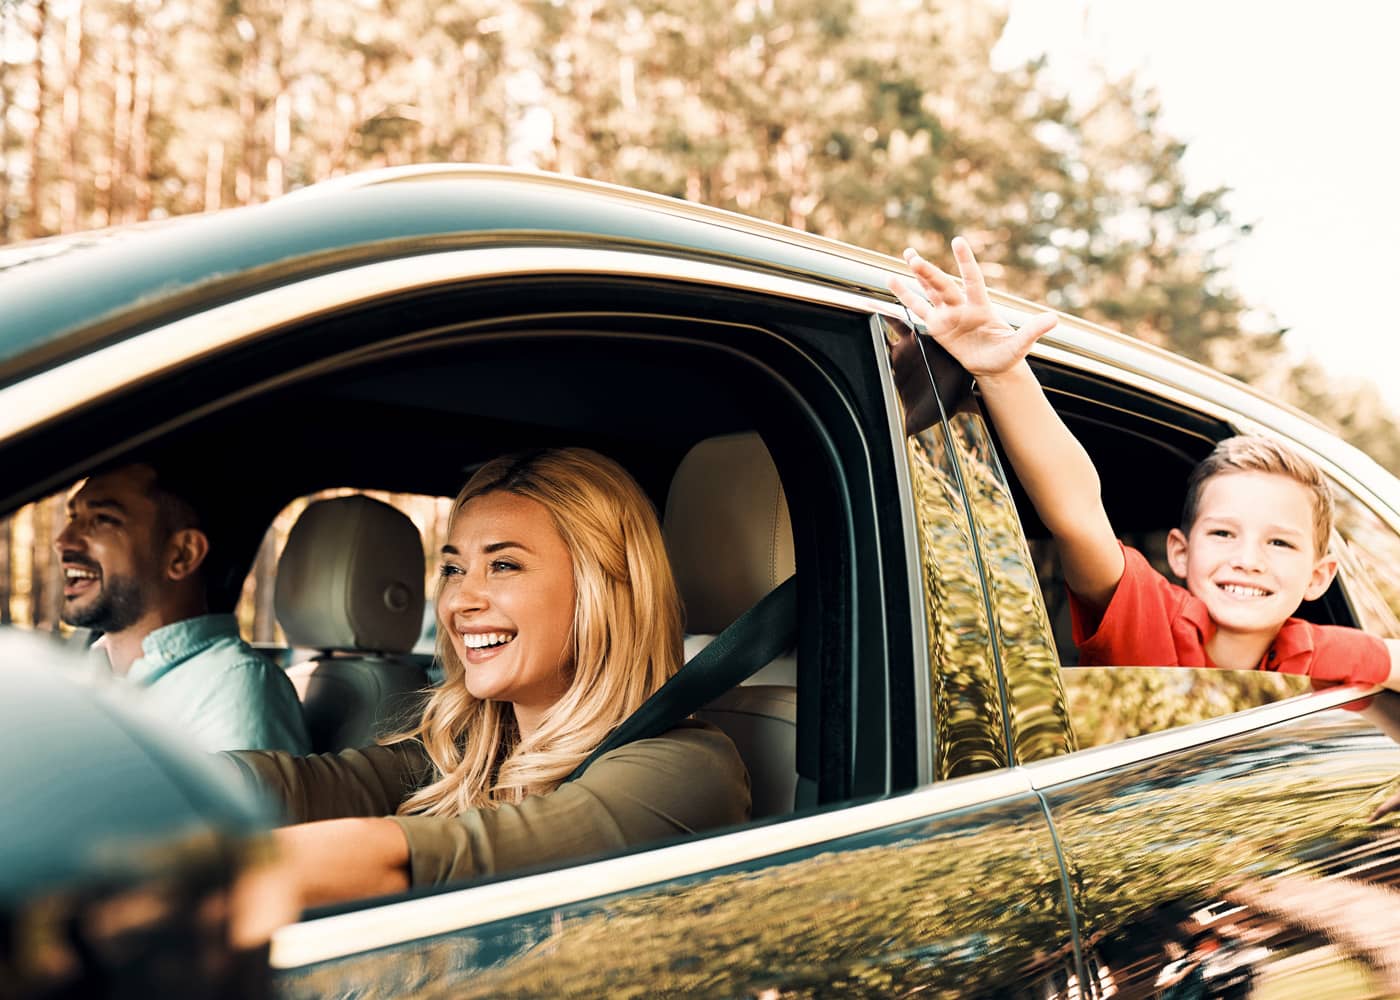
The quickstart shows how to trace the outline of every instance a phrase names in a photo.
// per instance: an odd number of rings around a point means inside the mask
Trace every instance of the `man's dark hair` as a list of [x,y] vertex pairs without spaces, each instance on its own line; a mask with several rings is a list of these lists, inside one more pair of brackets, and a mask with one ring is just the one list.
[[244,567],[233,565],[228,536],[236,533],[237,521],[229,511],[229,498],[236,494],[227,478],[190,454],[151,450],[126,454],[91,471],[89,475],[96,476],[135,466],[151,469],[153,476],[146,491],[156,504],[157,532],[164,539],[176,531],[192,528],[203,531],[209,543],[209,553],[199,571],[211,610],[226,611],[233,608],[241,591]]
[[132,467],[143,467],[152,471],[152,477],[147,487],[147,494],[156,504],[159,531],[164,538],[176,531],[194,528],[208,533],[205,513],[211,492],[209,477],[196,473],[192,474],[186,467],[167,456],[151,453],[137,453],[106,463],[89,473],[90,478],[108,474]]
[[136,463],[152,468],[154,475],[146,492],[157,504],[158,527],[166,537],[177,531],[188,529],[206,530],[197,505],[198,494],[189,483],[181,481],[180,477],[171,475],[167,470],[147,462]]

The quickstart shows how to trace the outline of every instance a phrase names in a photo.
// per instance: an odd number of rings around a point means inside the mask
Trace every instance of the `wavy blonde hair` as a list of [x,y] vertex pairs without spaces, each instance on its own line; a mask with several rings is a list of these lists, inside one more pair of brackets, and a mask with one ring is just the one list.
[[421,741],[438,777],[401,803],[398,814],[456,815],[471,809],[509,803],[556,788],[614,729],[677,671],[683,657],[681,604],[654,508],[633,478],[617,462],[585,448],[559,448],[499,457],[478,469],[458,495],[451,510],[454,520],[469,500],[500,491],[538,501],[547,509],[570,553],[576,595],[568,663],[562,666],[572,674],[565,694],[546,711],[536,731],[522,741],[510,703],[476,699],[466,691],[463,665],[440,627],[436,652],[444,668],[444,681],[428,701],[420,725],[385,742]]

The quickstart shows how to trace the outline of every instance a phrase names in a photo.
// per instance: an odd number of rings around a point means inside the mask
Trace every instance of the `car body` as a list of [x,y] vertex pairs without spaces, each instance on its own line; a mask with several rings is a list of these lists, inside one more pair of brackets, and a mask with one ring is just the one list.
[[[1113,697],[1136,672],[1076,669],[1046,533],[1006,469],[969,377],[927,340],[886,288],[899,260],[716,210],[575,179],[486,168],[442,166],[389,170],[316,187],[263,206],[9,248],[0,254],[0,456],[5,513],[65,488],[98,464],[153,442],[195,458],[224,457],[245,519],[221,568],[225,596],[235,595],[266,527],[289,500],[332,486],[451,496],[474,465],[502,451],[582,442],[619,458],[663,508],[675,467],[695,442],[756,432],[773,457],[790,510],[799,589],[794,800],[781,815],[675,842],[310,914],[274,935],[269,960],[278,995],[625,996],[1154,996],[1210,933],[1234,956],[1229,983],[1298,982],[1335,997],[1399,989],[1392,927],[1351,916],[1392,899],[1400,867],[1394,815],[1370,821],[1400,771],[1393,696],[1349,688],[1267,697],[1248,711],[1211,710],[1203,671],[1145,670],[1164,719],[1089,746],[1075,705]],[[1314,421],[1214,372],[1068,316],[1032,355],[1049,396],[1096,460],[1115,527],[1147,548],[1176,522],[1186,471],[1220,438],[1243,430],[1277,434],[1315,459],[1338,489],[1340,581],[1305,615],[1400,635],[1400,483]],[[999,294],[996,306],[1018,323],[1035,307]],[[1318,918],[1316,898],[1349,900]]]

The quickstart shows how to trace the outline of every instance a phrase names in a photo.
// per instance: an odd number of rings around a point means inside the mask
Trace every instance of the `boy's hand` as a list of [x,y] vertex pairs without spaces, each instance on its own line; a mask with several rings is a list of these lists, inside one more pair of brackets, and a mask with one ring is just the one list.
[[898,278],[890,281],[890,288],[905,306],[926,325],[929,334],[975,378],[994,378],[1015,368],[1037,340],[1056,325],[1057,319],[1053,313],[1042,313],[1015,330],[997,316],[990,303],[981,271],[966,240],[957,236],[952,245],[963,283],[961,289],[951,277],[910,249],[905,251],[904,257],[928,298],[918,295]]

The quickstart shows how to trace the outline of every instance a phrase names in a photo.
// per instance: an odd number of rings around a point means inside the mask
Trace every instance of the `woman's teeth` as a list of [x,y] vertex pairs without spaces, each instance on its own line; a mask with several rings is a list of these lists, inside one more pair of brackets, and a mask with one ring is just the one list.
[[514,634],[501,632],[466,634],[462,636],[464,644],[467,648],[476,649],[487,648],[507,643],[514,638]]

